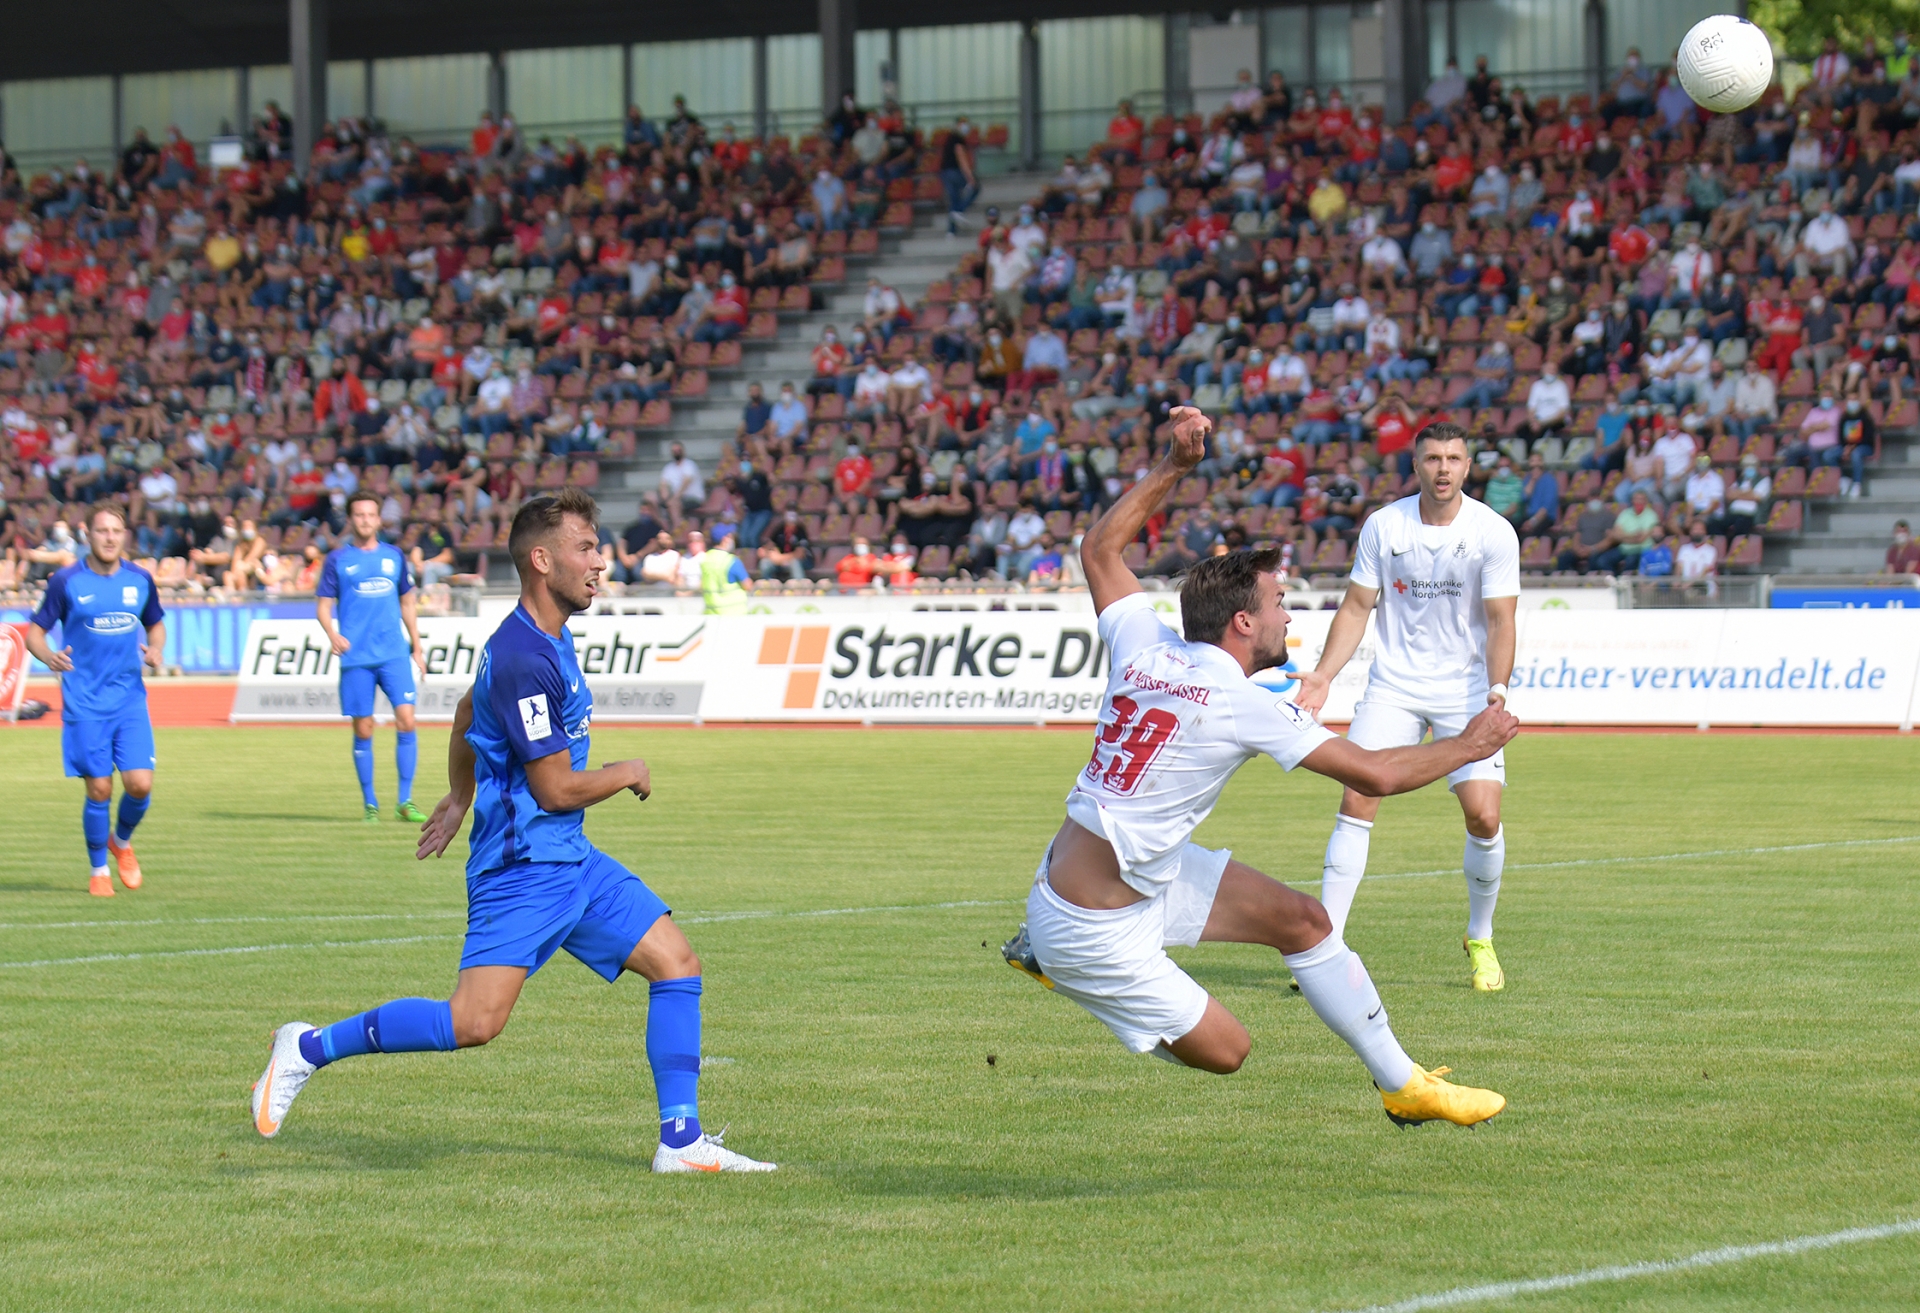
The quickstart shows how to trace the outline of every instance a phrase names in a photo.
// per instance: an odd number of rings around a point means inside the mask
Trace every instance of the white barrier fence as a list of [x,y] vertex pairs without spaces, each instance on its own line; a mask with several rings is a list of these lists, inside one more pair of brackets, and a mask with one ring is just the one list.
[[[1108,661],[1089,616],[1060,613],[902,611],[819,616],[581,616],[570,624],[581,666],[596,697],[595,718],[604,721],[798,721],[900,723],[1092,722],[1104,687]],[[1522,612],[1510,706],[1528,723],[1583,725],[1911,726],[1920,707],[1920,613],[1896,611],[1792,611],[1594,612],[1546,610]],[[260,620],[251,625],[233,709],[234,720],[326,720],[338,717],[338,667],[316,622]],[[449,719],[495,624],[475,618],[422,618],[427,670],[419,681],[419,713],[428,720]],[[1321,653],[1332,612],[1296,613],[1289,638],[1293,665],[1311,669]],[[1324,718],[1344,722],[1364,690],[1371,645],[1365,643],[1334,687]]]

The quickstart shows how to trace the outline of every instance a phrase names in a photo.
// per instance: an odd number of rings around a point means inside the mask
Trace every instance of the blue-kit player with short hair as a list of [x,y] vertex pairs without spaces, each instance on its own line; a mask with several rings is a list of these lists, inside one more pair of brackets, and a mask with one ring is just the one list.
[[362,790],[365,822],[377,823],[381,816],[374,785],[373,733],[376,688],[385,693],[393,710],[396,733],[395,761],[399,779],[397,816],[418,823],[427,820],[411,800],[417,761],[415,664],[424,672],[424,656],[418,632],[417,599],[407,557],[394,546],[380,541],[381,500],[369,492],[357,492],[347,500],[350,540],[328,554],[315,590],[317,617],[340,664],[339,688],[342,713],[352,719],[354,767]]
[[[91,509],[88,555],[50,576],[42,602],[26,628],[26,645],[31,654],[61,676],[64,773],[84,780],[83,831],[91,870],[90,893],[106,898],[115,894],[109,856],[125,889],[140,889],[144,878],[130,839],[148,809],[157,757],[142,667],[160,668],[165,641],[164,613],[151,575],[122,556],[129,535],[123,511],[103,502]],[[112,815],[113,775],[118,770],[123,786],[117,819]],[[53,650],[47,635],[58,624],[63,648]]]
[[252,1113],[260,1135],[276,1136],[295,1097],[319,1068],[354,1055],[462,1048],[486,1044],[502,1031],[527,979],[561,948],[611,983],[629,970],[650,981],[645,1046],[658,1100],[660,1139],[651,1167],[657,1172],[739,1172],[775,1170],[727,1148],[702,1128],[698,1104],[702,985],[699,961],[659,895],[585,838],[583,809],[628,791],[645,800],[651,787],[647,764],[636,758],[587,769],[592,702],[565,622],[591,604],[604,563],[595,533],[597,511],[590,495],[572,487],[525,503],[514,518],[509,546],[523,585],[519,604],[483,648],[473,685],[458,705],[449,752],[449,792],[423,827],[417,857],[443,853],[473,811],[467,872],[469,918],[457,985],[450,999],[403,998],[320,1029],[295,1021],[275,1030],[269,1063],[253,1090]]

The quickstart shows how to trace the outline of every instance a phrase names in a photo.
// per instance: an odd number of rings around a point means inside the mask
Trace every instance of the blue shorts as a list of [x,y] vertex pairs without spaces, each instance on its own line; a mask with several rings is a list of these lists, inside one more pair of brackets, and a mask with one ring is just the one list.
[[143,701],[112,718],[76,720],[63,718],[62,742],[66,776],[70,777],[108,778],[117,770],[150,770],[156,767],[155,742],[147,707]]
[[561,947],[609,982],[618,978],[637,944],[659,918],[671,910],[650,888],[611,857],[595,850],[580,863],[519,863],[468,879],[469,921],[460,967],[517,966],[534,973]]
[[374,716],[376,686],[387,695],[389,703],[395,707],[415,704],[416,694],[413,665],[410,657],[399,657],[375,666],[342,667],[339,688],[342,714],[349,717],[361,718]]

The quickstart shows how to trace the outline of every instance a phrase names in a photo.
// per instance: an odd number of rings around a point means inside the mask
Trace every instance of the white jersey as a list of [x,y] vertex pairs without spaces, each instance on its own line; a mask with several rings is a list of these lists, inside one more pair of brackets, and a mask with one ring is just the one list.
[[1453,523],[1441,526],[1422,523],[1417,493],[1380,508],[1361,530],[1349,582],[1380,591],[1375,618],[1374,655],[1365,698],[1420,711],[1449,711],[1484,705],[1487,688],[1485,599],[1519,596],[1519,542],[1512,524],[1480,501],[1464,495]]
[[1178,876],[1182,855],[1192,833],[1207,818],[1228,780],[1248,760],[1265,753],[1289,771],[1334,735],[1293,703],[1251,682],[1231,655],[1211,644],[1186,642],[1163,622],[1148,594],[1134,594],[1110,604],[1098,617],[1098,633],[1109,654],[1110,671],[1092,756],[1066,800],[1070,819],[1110,841],[1119,861],[1121,878],[1149,898]]

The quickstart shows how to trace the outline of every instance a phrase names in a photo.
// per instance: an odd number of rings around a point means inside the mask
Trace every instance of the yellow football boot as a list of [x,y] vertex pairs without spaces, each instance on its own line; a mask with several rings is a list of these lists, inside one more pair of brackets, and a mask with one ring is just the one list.
[[1031,949],[1026,923],[1022,923],[1014,937],[1003,945],[1003,956],[1009,965],[1029,976],[1049,990],[1055,989],[1055,984],[1043,971]]
[[1505,1097],[1494,1091],[1453,1084],[1441,1079],[1451,1068],[1441,1067],[1429,1072],[1415,1065],[1412,1077],[1404,1088],[1396,1092],[1380,1092],[1385,1112],[1395,1124],[1404,1127],[1434,1120],[1442,1120],[1469,1127],[1488,1120],[1500,1113],[1507,1106]]
[[1498,992],[1504,989],[1505,978],[1490,938],[1484,939],[1463,939],[1463,947],[1470,959],[1472,989],[1479,992]]

